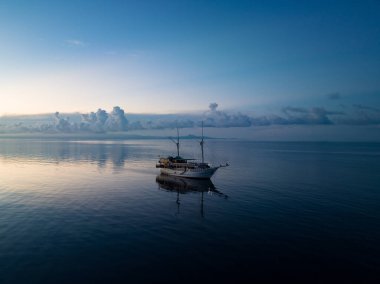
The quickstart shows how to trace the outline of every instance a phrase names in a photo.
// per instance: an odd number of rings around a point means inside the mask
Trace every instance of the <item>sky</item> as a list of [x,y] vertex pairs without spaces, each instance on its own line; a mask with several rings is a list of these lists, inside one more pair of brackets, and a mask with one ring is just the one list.
[[[325,124],[380,125],[380,1],[369,1],[153,1],[84,1],[0,0],[0,116],[11,115],[73,112],[88,113],[101,108],[110,112],[117,105],[126,113],[143,114],[185,114],[211,112],[210,104],[217,103],[217,111],[237,115],[243,114],[249,117],[251,125]],[[272,120],[279,116],[287,121]]]

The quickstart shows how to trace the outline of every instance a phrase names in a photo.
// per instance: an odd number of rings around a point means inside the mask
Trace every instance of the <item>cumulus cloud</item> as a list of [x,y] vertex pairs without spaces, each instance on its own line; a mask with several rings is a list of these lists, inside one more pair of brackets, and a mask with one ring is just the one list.
[[108,114],[105,110],[99,109],[95,112],[92,112],[88,114],[82,114],[82,121],[80,125],[80,128],[85,131],[98,132],[104,132],[106,131],[105,124],[108,118]]
[[372,106],[367,106],[356,104],[344,109],[344,112],[331,110],[321,107],[306,108],[293,106],[288,106],[283,108],[278,112],[259,116],[249,115],[238,112],[233,112],[218,110],[218,103],[211,103],[208,110],[201,114],[141,115],[132,114],[128,116],[120,106],[115,106],[111,112],[99,108],[96,112],[92,112],[84,114],[67,114],[63,115],[57,112],[47,117],[20,117],[16,119],[0,117],[0,132],[5,133],[30,132],[59,133],[87,132],[92,133],[122,132],[136,130],[186,128],[200,127],[202,123],[206,127],[223,128],[280,125],[380,125],[380,109]]
[[[210,111],[209,111],[205,113],[203,118],[204,126],[207,127],[246,127],[251,126],[251,119],[249,116],[239,113],[235,113],[231,114],[223,111],[220,111],[216,110],[218,105],[215,102],[214,104],[210,104]],[[200,124],[198,121],[198,125]]]
[[65,133],[78,132],[91,132],[95,133],[110,132],[120,132],[128,130],[128,121],[125,115],[124,110],[117,106],[109,113],[103,109],[99,109],[95,112],[91,112],[86,114],[80,114],[80,121],[71,121],[69,117],[64,117],[58,112],[54,113],[53,118],[53,124],[41,124],[37,126],[32,125],[28,127],[29,133],[30,131],[47,132],[61,132]]
[[76,130],[77,130],[77,125],[75,124],[70,123],[69,118],[64,118],[60,116],[59,112],[56,112],[54,115],[54,120],[55,118],[54,125],[56,130],[60,132],[72,132]]
[[310,109],[295,107],[286,107],[282,109],[286,116],[285,120],[287,124],[299,124],[314,125],[333,124],[332,119],[331,121],[330,116],[339,115],[343,115],[343,112],[332,111],[328,111],[321,107],[314,107]]
[[324,108],[320,107],[306,108],[288,106],[283,108],[282,109],[282,115],[275,114],[271,114],[257,117],[251,117],[251,124],[255,126],[282,125],[327,125],[336,124],[332,118],[336,116],[341,116],[345,114],[343,112],[333,111],[329,111]]
[[129,130],[144,129],[163,129],[170,128],[172,129],[177,127],[182,128],[187,128],[200,127],[203,121],[204,127],[216,127],[220,128],[237,127],[248,127],[252,125],[251,118],[247,115],[239,113],[231,113],[217,110],[219,104],[215,103],[211,103],[209,106],[209,110],[205,112],[201,115],[189,115],[181,114],[169,116],[161,117],[158,115],[153,118],[145,119],[142,115],[138,120],[132,121],[129,125]]
[[107,132],[124,131],[128,131],[128,121],[125,115],[125,111],[118,106],[115,106],[112,111],[109,115],[105,110],[99,108],[96,112],[92,112],[88,114],[82,114],[82,121],[80,124],[80,130],[84,131],[99,132]]
[[209,109],[212,111],[216,111],[216,110],[218,106],[218,104],[216,103],[210,103],[209,105]]
[[105,122],[106,129],[109,131],[126,131],[127,129],[128,121],[125,116],[124,110],[117,106],[115,106]]

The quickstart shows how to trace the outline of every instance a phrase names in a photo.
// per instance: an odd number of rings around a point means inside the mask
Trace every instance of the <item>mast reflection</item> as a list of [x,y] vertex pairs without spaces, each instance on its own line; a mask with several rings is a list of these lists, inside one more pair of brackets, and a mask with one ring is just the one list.
[[180,194],[185,194],[193,192],[199,192],[201,195],[200,206],[201,204],[201,216],[204,217],[204,194],[205,192],[209,193],[214,194],[221,197],[228,198],[228,196],[217,190],[215,186],[211,180],[207,179],[206,180],[202,179],[192,179],[170,176],[161,174],[156,177],[156,181],[159,187],[159,189],[172,192],[177,192],[177,198],[176,202],[178,206],[178,210],[179,212],[180,200]]

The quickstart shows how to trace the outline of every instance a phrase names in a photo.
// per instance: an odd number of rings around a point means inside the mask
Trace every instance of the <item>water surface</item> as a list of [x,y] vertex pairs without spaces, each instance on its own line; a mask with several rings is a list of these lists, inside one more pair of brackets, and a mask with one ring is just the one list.
[[[256,280],[263,282],[290,281],[364,283],[379,281],[380,253],[380,143],[259,143],[243,141],[207,140],[206,159],[216,164],[228,161],[231,166],[219,170],[210,182],[194,182],[160,177],[155,165],[158,155],[174,154],[176,145],[166,140],[68,141],[11,140],[2,139],[0,145],[0,283],[169,283],[202,281],[217,282],[252,282]],[[200,153],[196,140],[183,141],[182,156],[199,158]]]

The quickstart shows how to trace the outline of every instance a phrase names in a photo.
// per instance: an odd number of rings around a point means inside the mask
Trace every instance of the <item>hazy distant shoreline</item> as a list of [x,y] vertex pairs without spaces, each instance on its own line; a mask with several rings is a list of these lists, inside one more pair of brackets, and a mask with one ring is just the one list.
[[[123,140],[167,140],[171,137],[174,138],[173,136],[163,135],[147,135],[133,134],[122,132],[112,133],[41,133],[0,133],[0,142],[3,140],[27,140],[50,141],[95,141],[108,140],[112,141]],[[241,138],[221,137],[208,137],[203,137],[207,140],[225,140],[242,141],[260,143],[304,143],[308,144],[313,143],[326,143],[333,144],[337,143],[354,144],[359,144],[363,143],[368,144],[379,144],[380,142],[376,140],[360,141],[318,140],[254,140]],[[188,135],[179,136],[181,140],[198,140],[202,137],[190,134]]]
[[[141,135],[122,133],[55,133],[49,134],[45,133],[41,134],[31,133],[0,133],[0,140],[5,139],[33,139],[44,140],[120,140],[143,139],[168,139],[168,136],[146,135]],[[180,136],[180,139],[200,139],[200,136],[190,135],[186,135],[184,136]],[[224,138],[204,137],[207,139],[222,139]]]

